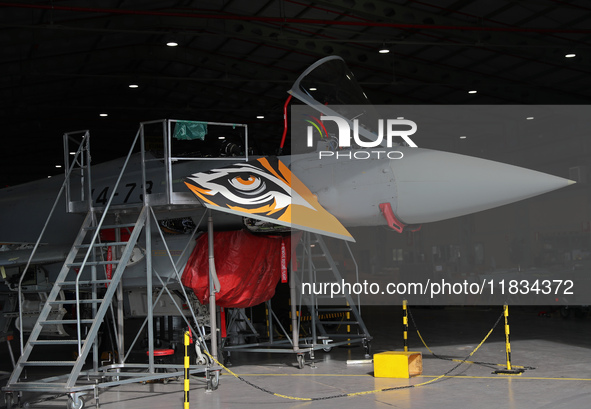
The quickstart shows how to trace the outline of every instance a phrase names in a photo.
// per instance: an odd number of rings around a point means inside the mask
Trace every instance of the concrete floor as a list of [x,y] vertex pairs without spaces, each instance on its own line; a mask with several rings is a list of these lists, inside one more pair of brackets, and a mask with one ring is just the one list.
[[[374,378],[372,365],[347,365],[347,360],[364,358],[363,348],[334,348],[330,353],[318,352],[313,367],[310,361],[302,370],[298,369],[293,355],[236,353],[231,356],[231,370],[253,384],[275,393],[300,398],[320,398],[411,385],[417,387],[322,400],[306,401],[288,399],[268,394],[241,381],[224,371],[217,391],[207,392],[204,381],[195,378],[191,381],[190,404],[193,408],[221,408],[228,409],[249,407],[264,408],[442,408],[587,408],[591,406],[591,317],[563,319],[556,313],[549,317],[537,315],[543,308],[515,307],[510,310],[511,341],[513,364],[533,367],[518,377],[490,374],[497,367],[480,364],[463,364],[445,377],[423,386],[418,385],[435,379],[455,367],[458,363],[434,358],[422,344],[411,324],[409,337],[410,349],[423,352],[423,375],[409,379]],[[414,319],[429,347],[440,356],[464,359],[481,341],[502,313],[501,307],[449,307],[444,309],[411,308]],[[105,409],[120,408],[181,408],[183,401],[183,382],[175,381],[168,384],[130,384],[101,391],[100,407]],[[402,313],[393,307],[365,307],[362,312],[373,338],[371,351],[402,350]],[[470,360],[491,363],[505,363],[504,329],[501,321],[492,334]],[[38,402],[49,397],[25,396],[31,403],[30,408],[66,408],[66,397],[60,397]],[[94,400],[88,397],[86,407],[95,408]],[[6,357],[2,351],[3,366]]]

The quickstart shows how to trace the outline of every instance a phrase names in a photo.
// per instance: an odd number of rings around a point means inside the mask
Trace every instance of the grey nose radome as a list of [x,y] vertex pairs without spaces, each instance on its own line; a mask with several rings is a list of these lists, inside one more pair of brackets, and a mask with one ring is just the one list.
[[392,206],[397,217],[406,224],[418,224],[442,220],[488,209],[525,199],[567,186],[576,182],[559,177],[515,166],[478,158],[445,152],[418,148],[400,148],[404,155],[402,159],[390,161],[390,165],[394,175],[396,190],[396,199]]

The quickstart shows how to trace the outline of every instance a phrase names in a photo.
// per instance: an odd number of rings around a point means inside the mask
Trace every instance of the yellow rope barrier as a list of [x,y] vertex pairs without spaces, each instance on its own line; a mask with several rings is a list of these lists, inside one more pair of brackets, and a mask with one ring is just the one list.
[[[478,345],[466,358],[466,360],[453,360],[459,362],[458,364],[444,374],[427,381],[421,383],[410,385],[385,388],[378,389],[367,391],[348,393],[315,398],[305,398],[286,395],[272,392],[257,385],[236,374],[211,356],[207,351],[204,351],[212,360],[214,362],[234,377],[239,380],[248,384],[253,387],[271,395],[290,400],[307,401],[315,401],[332,399],[342,397],[349,397],[365,395],[389,391],[407,389],[425,386],[447,377],[452,372],[462,364],[468,362],[467,359],[473,355],[486,341],[492,333],[499,320],[497,322]],[[419,332],[419,336],[428,350],[433,353],[427,346]]]

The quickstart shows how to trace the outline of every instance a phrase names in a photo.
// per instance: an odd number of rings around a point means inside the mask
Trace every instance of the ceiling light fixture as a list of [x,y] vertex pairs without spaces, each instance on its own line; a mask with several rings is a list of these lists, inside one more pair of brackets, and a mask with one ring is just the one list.
[[475,90],[471,90],[467,92],[470,94],[475,94],[479,91]]
[[565,55],[565,58],[573,58],[577,55],[574,53],[569,53]]
[[390,52],[390,50],[386,47],[385,43],[379,50],[378,52],[381,54],[386,54]]
[[99,116],[102,117],[106,117],[109,115],[106,113],[100,113]]
[[55,165],[56,168],[62,168],[62,165]]
[[467,136],[461,136],[458,138],[463,139],[467,139]]
[[526,120],[532,120],[535,118],[533,117],[527,117]]
[[308,89],[311,91],[317,91],[317,88],[316,87],[312,87]]
[[263,115],[259,115],[255,118],[260,119],[264,119],[264,116]]
[[127,87],[131,88],[135,88],[133,89],[140,87],[136,84],[131,84]]
[[170,41],[165,44],[170,47],[174,47],[178,46],[178,43],[174,41]]

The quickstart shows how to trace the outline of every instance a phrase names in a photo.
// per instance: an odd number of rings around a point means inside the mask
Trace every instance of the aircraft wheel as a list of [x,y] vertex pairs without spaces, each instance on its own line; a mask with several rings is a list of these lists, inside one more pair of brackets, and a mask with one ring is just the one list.
[[297,355],[297,362],[299,370],[304,368],[304,356],[302,355]]

